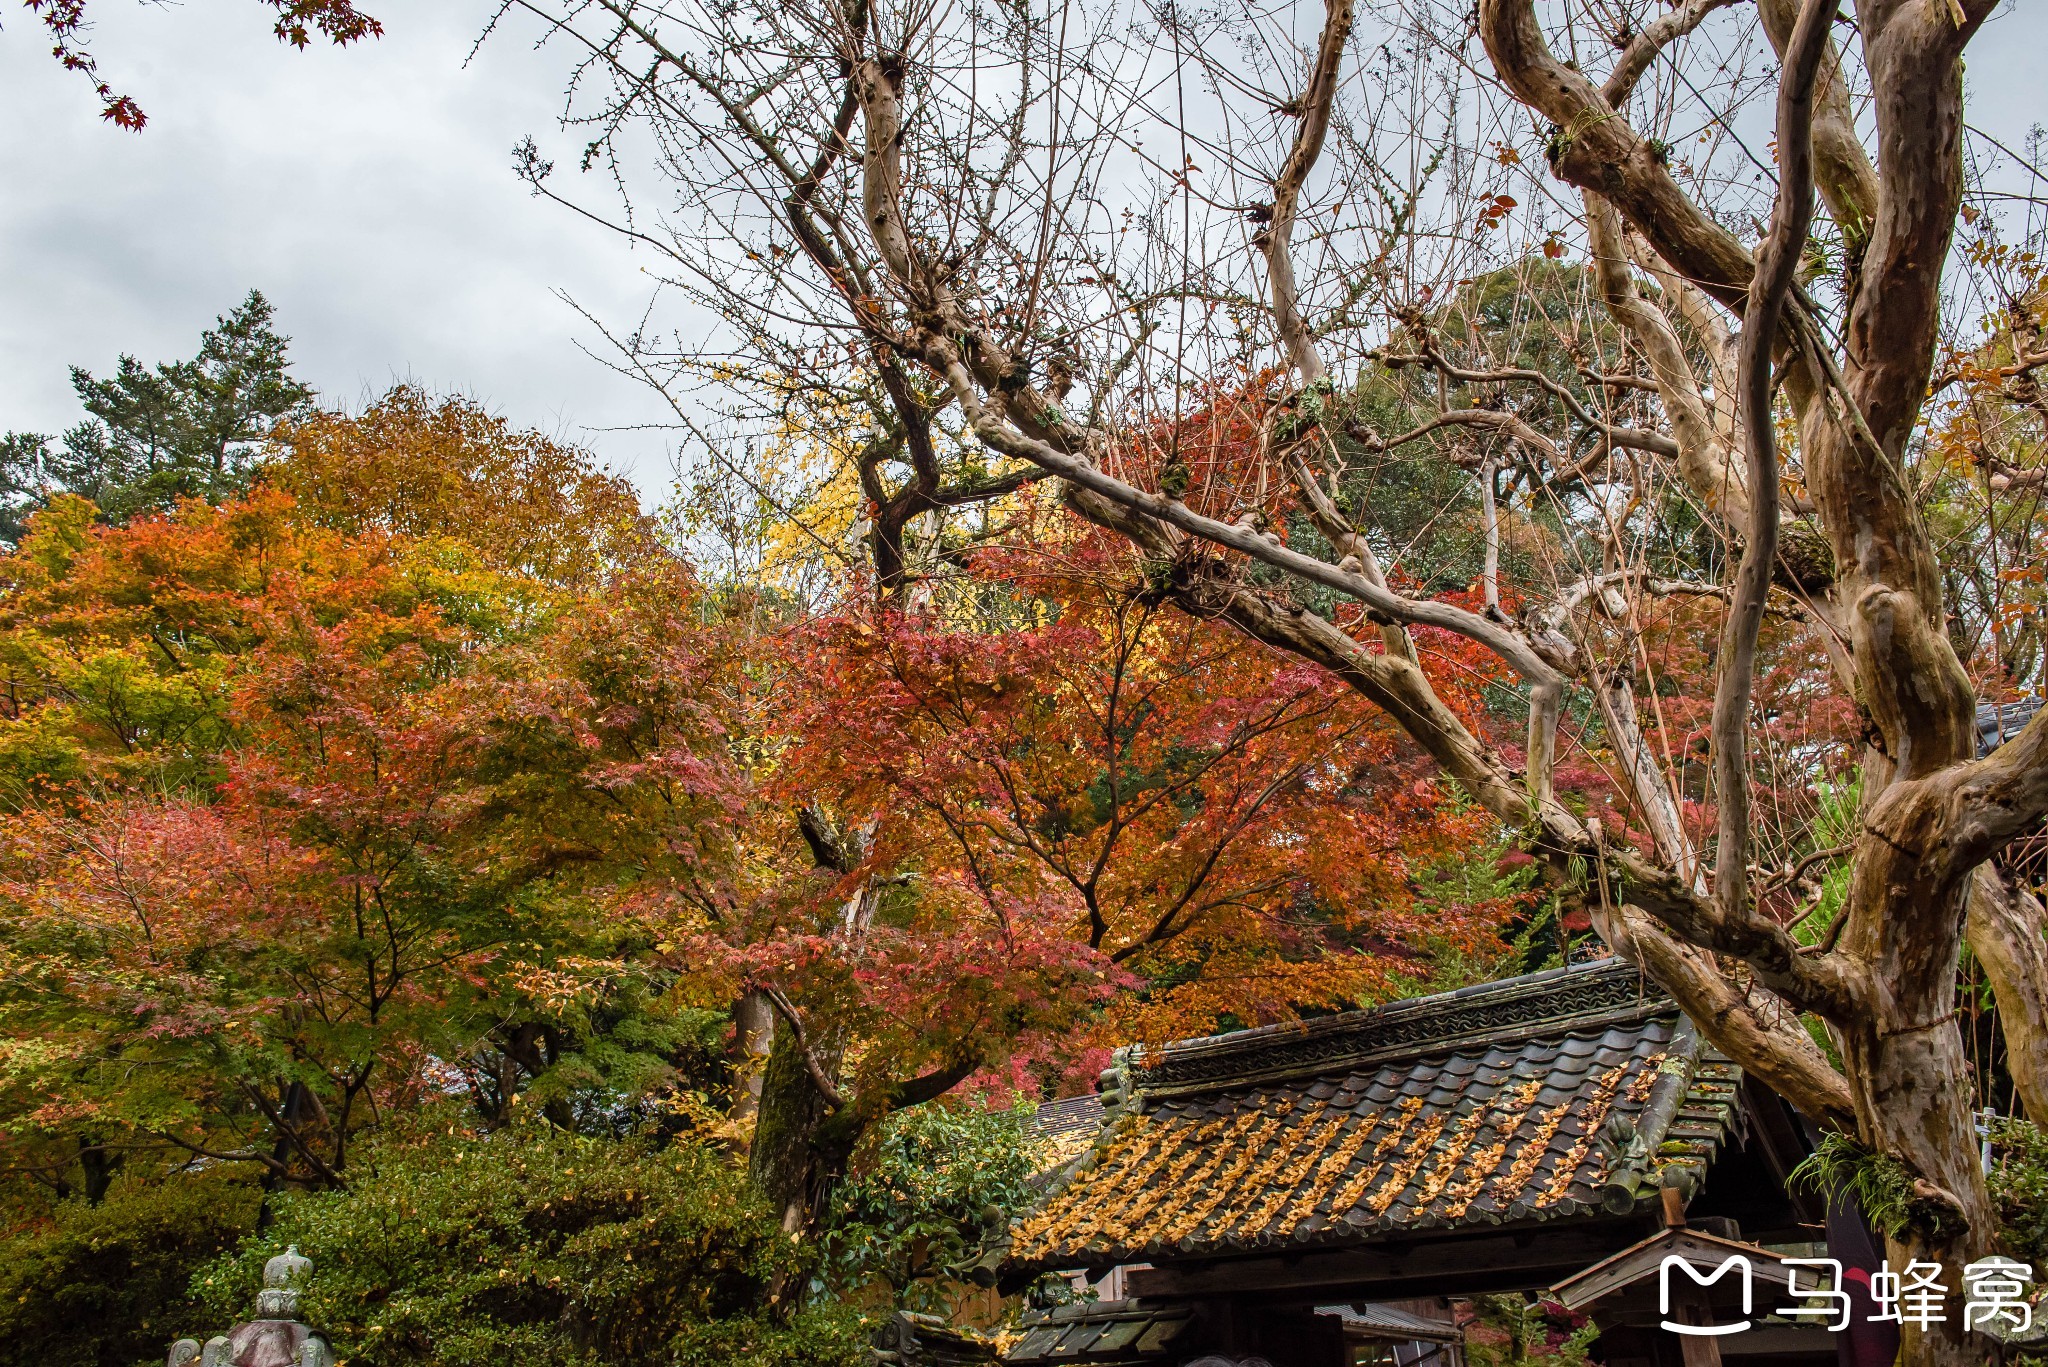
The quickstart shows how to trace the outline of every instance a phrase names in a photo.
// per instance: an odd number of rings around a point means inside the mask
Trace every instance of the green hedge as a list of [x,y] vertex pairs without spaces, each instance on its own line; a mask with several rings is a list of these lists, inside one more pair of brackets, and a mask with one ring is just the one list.
[[57,1206],[54,1223],[0,1243],[0,1359],[43,1367],[129,1367],[141,1361],[162,1361],[170,1343],[203,1318],[206,1310],[187,1294],[195,1272],[232,1248],[255,1227],[260,1197],[254,1189],[222,1175],[186,1175],[148,1187],[116,1186],[98,1207],[73,1199]]
[[436,1136],[380,1147],[373,1168],[352,1168],[350,1192],[280,1197],[275,1225],[202,1273],[193,1287],[211,1305],[213,1330],[247,1314],[266,1259],[290,1243],[315,1262],[300,1317],[327,1332],[341,1358],[356,1367],[500,1367],[509,1361],[632,1367],[678,1364],[829,1367],[861,1361],[865,1327],[854,1313],[833,1307],[779,1315],[775,1289],[800,1277],[797,1250],[760,1207],[729,1160],[683,1143],[664,1148],[546,1133],[502,1131],[484,1137]]

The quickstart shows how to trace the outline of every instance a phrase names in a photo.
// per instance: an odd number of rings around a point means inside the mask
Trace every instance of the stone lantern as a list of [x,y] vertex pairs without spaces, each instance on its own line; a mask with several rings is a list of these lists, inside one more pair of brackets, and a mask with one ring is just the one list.
[[255,1319],[234,1325],[227,1334],[211,1338],[203,1347],[193,1338],[180,1339],[171,1347],[166,1367],[332,1367],[335,1358],[324,1336],[297,1320],[299,1287],[309,1275],[313,1264],[293,1247],[265,1262],[262,1290],[258,1293]]

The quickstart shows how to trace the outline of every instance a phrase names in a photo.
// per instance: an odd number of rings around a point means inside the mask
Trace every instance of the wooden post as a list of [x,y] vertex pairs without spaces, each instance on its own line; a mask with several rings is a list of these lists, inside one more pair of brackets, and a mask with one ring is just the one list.
[[[1674,1279],[1673,1290],[1675,1319],[1681,1324],[1703,1326],[1713,1324],[1712,1307],[1705,1287],[1694,1284],[1690,1279]],[[1674,1335],[1679,1339],[1683,1367],[1723,1367],[1717,1337],[1696,1335]],[[1660,1191],[1663,1224],[1668,1229],[1680,1229],[1686,1226],[1683,1197],[1677,1187],[1665,1186]]]
[[[1713,1315],[1706,1288],[1691,1284],[1689,1279],[1681,1285],[1673,1285],[1674,1311],[1678,1322],[1689,1325],[1708,1325],[1713,1323]],[[1718,1339],[1712,1336],[1678,1335],[1684,1367],[1722,1367],[1722,1356],[1719,1350]],[[1676,1195],[1667,1188],[1667,1195]]]

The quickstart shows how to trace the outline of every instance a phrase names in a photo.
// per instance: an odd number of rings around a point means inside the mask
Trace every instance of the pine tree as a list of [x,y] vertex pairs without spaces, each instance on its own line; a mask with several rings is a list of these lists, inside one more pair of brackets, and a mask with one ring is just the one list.
[[91,498],[110,520],[122,520],[139,512],[168,507],[183,496],[217,501],[247,490],[259,443],[280,419],[305,413],[314,391],[289,375],[288,339],[272,329],[273,305],[253,289],[242,304],[202,335],[200,350],[192,361],[158,364],[153,371],[124,354],[113,377],[99,380],[82,368],[72,368],[72,384],[90,418],[64,435],[64,450],[51,458],[49,471],[64,488]]
[[103,379],[80,367],[71,368],[72,384],[88,417],[64,433],[59,446],[37,433],[9,433],[0,437],[0,539],[18,541],[24,518],[53,492],[71,492],[90,499],[108,522],[120,523],[140,513],[170,508],[181,498],[198,497],[217,503],[248,490],[262,441],[279,421],[307,414],[315,391],[289,374],[288,339],[273,329],[274,307],[255,290],[204,334],[194,359],[148,366],[124,353],[113,376]]

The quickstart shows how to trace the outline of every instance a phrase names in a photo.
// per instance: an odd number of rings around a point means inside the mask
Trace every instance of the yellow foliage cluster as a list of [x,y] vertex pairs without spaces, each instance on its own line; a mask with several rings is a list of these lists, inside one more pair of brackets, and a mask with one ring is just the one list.
[[454,537],[479,550],[495,568],[521,573],[560,587],[585,588],[607,569],[635,563],[652,551],[654,537],[630,482],[597,467],[587,453],[531,430],[519,431],[466,397],[435,398],[410,385],[399,385],[359,414],[321,412],[277,431],[266,481],[292,496],[308,521],[349,534],[375,528],[418,539]]

